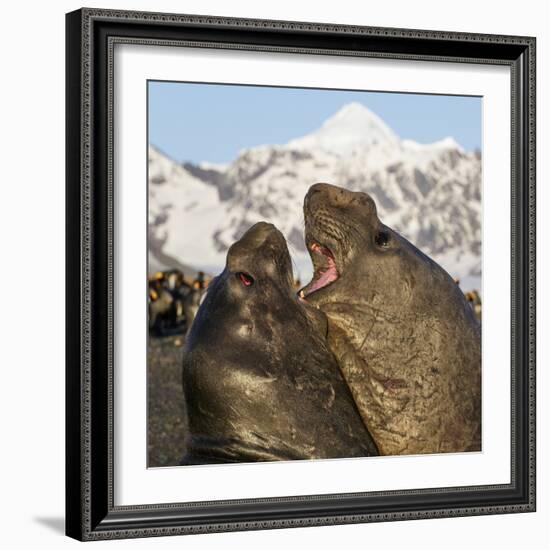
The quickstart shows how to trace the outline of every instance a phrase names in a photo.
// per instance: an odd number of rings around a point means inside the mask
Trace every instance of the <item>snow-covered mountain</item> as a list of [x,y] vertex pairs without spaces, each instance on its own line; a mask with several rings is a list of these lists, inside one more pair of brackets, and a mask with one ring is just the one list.
[[316,131],[282,145],[266,145],[241,151],[236,159],[227,166],[185,164],[179,165],[151,146],[149,150],[149,219],[150,265],[157,267],[176,265],[191,266],[215,274],[223,268],[226,250],[253,223],[264,220],[274,223],[286,236],[300,277],[305,281],[311,274],[310,261],[303,243],[303,224],[302,203],[309,186],[321,180],[355,190],[365,190],[376,200],[381,220],[404,235],[456,277],[473,279],[478,287],[481,267],[481,160],[478,153],[466,152],[451,138],[427,145],[401,139],[376,115],[360,104],[352,103],[343,107]]

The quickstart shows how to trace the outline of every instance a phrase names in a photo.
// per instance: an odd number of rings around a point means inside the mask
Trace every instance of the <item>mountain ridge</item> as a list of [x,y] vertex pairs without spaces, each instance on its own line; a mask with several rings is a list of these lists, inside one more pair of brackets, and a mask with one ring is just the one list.
[[359,104],[348,104],[331,117],[317,130],[282,145],[265,145],[243,150],[229,165],[220,167],[206,163],[176,163],[153,146],[149,147],[149,236],[153,256],[173,257],[181,264],[191,265],[214,274],[223,268],[226,250],[250,225],[261,220],[271,221],[280,228],[289,243],[300,277],[308,277],[311,270],[309,257],[303,243],[302,200],[311,184],[322,181],[370,193],[377,204],[381,220],[399,232],[437,261],[453,276],[479,278],[481,270],[481,159],[478,153],[466,151],[450,137],[429,145],[400,139],[382,119]]

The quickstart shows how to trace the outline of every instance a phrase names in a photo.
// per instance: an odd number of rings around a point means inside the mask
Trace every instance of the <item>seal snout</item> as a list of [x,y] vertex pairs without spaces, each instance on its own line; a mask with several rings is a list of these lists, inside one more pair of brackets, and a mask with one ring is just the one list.
[[308,209],[314,209],[318,206],[320,202],[328,200],[331,188],[335,187],[326,183],[316,183],[310,187],[304,199],[304,208],[307,212]]
[[270,272],[278,269],[282,272],[292,272],[290,257],[284,236],[273,224],[265,222],[258,222],[249,229],[241,238],[230,247],[227,257],[227,268],[233,272],[243,272],[253,275]]
[[376,209],[373,199],[367,194],[363,192],[355,192],[333,185],[326,183],[316,183],[310,187],[304,201],[304,210],[312,212],[320,207],[324,206],[342,208],[353,206],[368,207],[368,209],[375,213]]
[[276,226],[270,223],[261,221],[255,224],[245,233],[239,242],[245,242],[247,247],[257,248],[269,243],[278,243],[285,246],[285,240],[281,232],[276,227]]

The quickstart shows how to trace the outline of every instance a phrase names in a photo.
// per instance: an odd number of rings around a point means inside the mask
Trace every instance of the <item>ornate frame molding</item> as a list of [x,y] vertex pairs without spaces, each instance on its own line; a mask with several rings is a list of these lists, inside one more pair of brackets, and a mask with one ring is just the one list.
[[[82,9],[67,15],[67,425],[67,535],[83,540],[89,540],[415,519],[535,511],[535,247],[535,38],[386,28],[93,9]],[[511,484],[504,485],[259,499],[205,503],[181,503],[115,507],[113,503],[112,419],[113,403],[113,146],[113,51],[116,43],[224,48],[295,53],[510,65],[512,77],[512,441]],[[348,37],[365,39],[353,47]]]

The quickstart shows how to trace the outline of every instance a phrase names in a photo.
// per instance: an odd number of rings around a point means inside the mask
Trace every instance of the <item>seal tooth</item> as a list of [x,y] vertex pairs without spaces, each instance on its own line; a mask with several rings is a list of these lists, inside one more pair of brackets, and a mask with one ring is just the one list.
[[303,289],[299,291],[299,297],[303,299],[304,297],[305,299],[305,294],[303,290]]

